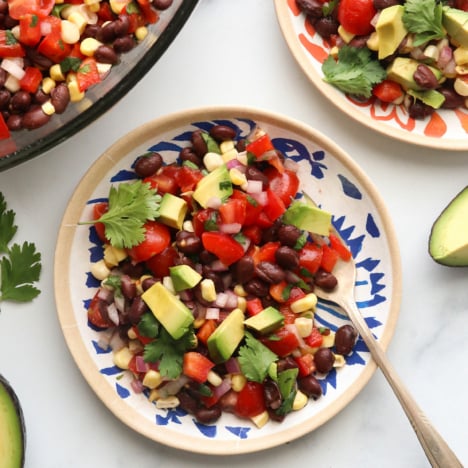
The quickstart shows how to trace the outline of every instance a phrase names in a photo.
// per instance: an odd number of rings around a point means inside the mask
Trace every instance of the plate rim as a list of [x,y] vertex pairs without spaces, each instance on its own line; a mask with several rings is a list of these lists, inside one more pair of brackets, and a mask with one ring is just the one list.
[[67,204],[58,232],[54,257],[54,286],[56,309],[62,331],[69,350],[82,375],[105,406],[119,419],[130,428],[154,441],[170,447],[194,453],[209,455],[231,455],[261,451],[294,440],[311,432],[332,418],[351,402],[367,384],[376,369],[376,364],[371,358],[358,379],[328,407],[318,415],[301,424],[262,438],[246,439],[237,442],[230,440],[222,441],[210,440],[205,444],[200,442],[200,438],[178,433],[167,427],[162,430],[139,414],[137,419],[116,392],[109,392],[106,385],[101,385],[103,377],[86,349],[73,313],[73,304],[69,293],[70,249],[77,227],[76,223],[97,184],[102,180],[103,176],[135,146],[134,141],[146,141],[155,133],[161,133],[195,121],[228,118],[248,118],[289,128],[305,139],[310,138],[323,149],[331,154],[356,177],[378,210],[382,228],[387,236],[392,277],[392,293],[389,297],[389,312],[380,341],[383,348],[387,348],[395,330],[401,302],[401,268],[399,247],[394,229],[384,202],[373,183],[352,158],[329,138],[317,130],[299,121],[274,112],[250,107],[224,106],[215,106],[184,110],[154,119],[136,128],[123,136],[101,154],[84,175],[74,190]]
[[462,152],[468,150],[468,133],[466,139],[442,138],[429,137],[418,134],[414,134],[405,130],[393,127],[382,121],[374,120],[360,112],[356,112],[356,108],[343,97],[343,93],[331,85],[325,82],[323,79],[309,63],[309,58],[299,43],[295,38],[295,31],[291,20],[288,0],[274,0],[277,20],[279,24],[282,35],[293,57],[306,76],[324,97],[331,102],[333,106],[354,120],[366,127],[378,133],[402,142],[431,149],[439,149]]

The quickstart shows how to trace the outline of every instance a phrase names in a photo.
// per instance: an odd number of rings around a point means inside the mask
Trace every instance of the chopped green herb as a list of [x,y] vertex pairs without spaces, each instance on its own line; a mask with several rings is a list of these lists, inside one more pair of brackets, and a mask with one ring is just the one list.
[[250,333],[246,332],[245,344],[239,349],[239,354],[238,359],[242,372],[248,380],[259,382],[263,382],[267,375],[271,364],[277,360],[278,356],[256,339]]
[[75,71],[75,72],[79,70],[81,63],[81,59],[80,59],[76,57],[67,57],[61,62],[60,63],[60,68],[62,72],[63,73],[67,73],[70,71]]
[[115,290],[114,294],[118,296],[122,296],[121,283],[121,277],[116,275],[109,275],[103,282],[102,284],[111,288]]
[[298,373],[297,367],[292,369],[288,369],[283,371],[278,374],[278,384],[283,400],[282,404],[276,411],[277,414],[283,415],[289,413],[292,409],[293,404],[295,397],[297,393],[296,385],[296,381]]
[[17,226],[14,224],[15,220],[15,214],[13,210],[7,210],[6,202],[2,193],[0,191],[0,253],[6,253],[8,250],[8,245],[16,233],[17,231]]
[[445,37],[445,31],[442,25],[443,7],[441,3],[434,0],[407,0],[404,4],[404,13],[402,19],[405,26],[408,31],[415,34],[413,45],[418,46],[432,40],[441,39]]
[[151,312],[147,312],[143,314],[137,327],[140,334],[145,337],[154,338],[158,335],[159,331],[159,323]]
[[217,142],[206,132],[201,132],[201,135],[207,146],[207,151],[219,154],[221,154],[221,151],[219,146]]

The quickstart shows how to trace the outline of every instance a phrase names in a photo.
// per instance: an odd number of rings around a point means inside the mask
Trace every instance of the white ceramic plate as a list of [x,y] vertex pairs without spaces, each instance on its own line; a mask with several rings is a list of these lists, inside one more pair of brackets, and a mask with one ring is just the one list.
[[[97,283],[89,273],[90,264],[103,254],[95,242],[94,228],[76,223],[91,218],[93,204],[107,197],[110,185],[129,179],[131,166],[137,156],[151,150],[160,152],[168,163],[175,160],[181,148],[188,145],[190,133],[196,129],[208,129],[216,122],[234,126],[242,136],[247,136],[257,124],[270,134],[276,147],[299,163],[301,181],[315,200],[334,215],[334,224],[351,248],[358,267],[356,295],[359,306],[373,332],[385,348],[391,339],[397,319],[401,293],[399,253],[393,230],[383,203],[372,184],[351,158],[326,137],[299,122],[260,110],[240,108],[208,108],[182,112],[155,120],[129,133],[107,150],[92,166],[77,187],[66,210],[60,228],[56,250],[55,271],[55,292],[59,319],[68,346],[83,375],[103,403],[122,421],[136,431],[160,443],[189,451],[213,454],[236,454],[257,451],[285,443],[312,431],[335,415],[352,400],[365,385],[376,368],[363,342],[359,340],[345,367],[331,373],[322,383],[324,394],[319,400],[310,402],[303,410],[290,414],[283,423],[270,422],[260,430],[248,421],[226,414],[215,424],[205,425],[196,422],[193,417],[179,410],[159,410],[142,394],[134,394],[130,385],[130,376],[113,365],[111,353],[100,348],[100,333],[87,324],[86,306],[96,291]],[[329,305],[320,304],[317,318],[321,323],[334,329],[347,321],[346,317]]]
[[371,129],[398,140],[426,147],[450,150],[468,150],[468,112],[464,110],[448,110],[444,109],[434,112],[432,116],[423,120],[417,120],[410,118],[403,106],[381,104],[372,99],[363,102],[354,100],[323,80],[323,74],[321,68],[323,62],[328,56],[329,47],[317,33],[297,7],[296,0],[275,0],[276,13],[283,35],[292,54],[304,72],[321,93],[348,116]]

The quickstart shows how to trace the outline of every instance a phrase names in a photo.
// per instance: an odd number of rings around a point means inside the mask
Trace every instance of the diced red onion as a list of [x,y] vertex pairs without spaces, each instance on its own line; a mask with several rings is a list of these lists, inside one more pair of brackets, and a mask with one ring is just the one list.
[[250,196],[258,203],[262,206],[265,206],[267,203],[267,193],[264,191],[263,191],[259,193],[251,193]]
[[133,391],[137,394],[142,393],[144,389],[144,387],[143,383],[139,380],[135,378],[135,379],[132,380],[130,384],[132,388]]
[[300,335],[295,324],[286,324],[285,327],[286,329],[295,334],[299,342],[299,347],[302,348],[307,347],[307,345],[303,339]]
[[40,28],[41,36],[45,36],[49,35],[52,31],[52,24],[46,21],[41,21],[40,24]]
[[219,231],[228,234],[236,234],[240,232],[242,227],[243,226],[239,223],[224,223],[219,226]]
[[117,351],[123,348],[126,344],[125,342],[120,335],[118,331],[115,331],[110,339],[109,343],[111,348],[113,351]]
[[238,358],[232,357],[225,362],[225,367],[228,373],[232,374],[236,374],[241,373],[241,369],[237,359]]
[[285,169],[290,171],[293,172],[298,172],[299,166],[297,162],[291,159],[287,158],[286,158],[283,164]]
[[142,372],[143,373],[147,372],[149,368],[147,363],[144,360],[143,356],[139,355],[138,354],[135,358],[135,367],[138,372]]
[[218,259],[216,260],[214,260],[210,265],[211,270],[215,272],[223,272],[228,270],[228,267]]
[[190,379],[186,376],[182,374],[178,379],[167,382],[162,388],[158,388],[159,391],[160,389],[161,394],[164,394],[165,396],[176,395],[181,389],[189,380]]
[[97,297],[100,299],[109,304],[113,301],[114,291],[115,290],[106,287],[102,287],[98,289]]
[[179,292],[179,295],[180,299],[184,302],[189,302],[193,300],[194,296],[193,291],[188,289],[187,289]]
[[246,192],[250,194],[256,194],[262,192],[263,188],[263,182],[259,180],[248,180],[247,183]]
[[375,27],[378,21],[380,15],[380,11],[378,11],[373,17],[370,22],[371,25]]
[[205,318],[208,320],[217,320],[219,319],[220,309],[217,307],[207,307],[206,309]]
[[226,290],[225,294],[227,295],[227,299],[226,303],[224,307],[228,309],[233,309],[237,307],[238,303],[238,296],[231,290]]
[[228,378],[224,379],[223,380],[219,386],[214,387],[212,391],[213,393],[213,397],[215,397],[215,399],[219,399],[219,398],[230,390],[232,386],[231,384],[231,380]]
[[452,50],[450,46],[445,46],[440,49],[438,60],[437,63],[438,67],[442,69],[446,67],[450,62],[452,60],[453,56]]
[[24,66],[24,61],[20,57],[18,61],[17,58],[4,58],[2,61],[1,66],[4,70],[17,79],[20,80],[24,77],[25,73]]
[[245,166],[236,158],[234,158],[226,162],[226,165],[229,170],[230,169],[235,168],[243,172],[245,171]]
[[212,197],[208,199],[206,204],[207,208],[217,209],[221,206],[222,202],[221,198],[217,197]]
[[219,292],[221,293],[218,293],[215,301],[214,300],[214,305],[219,308],[224,308],[227,302],[228,298],[228,297],[227,293],[223,292]]
[[107,310],[109,318],[115,325],[118,325],[119,323],[119,316],[117,308],[115,302],[108,305]]
[[456,64],[455,60],[451,59],[445,67],[443,67],[443,71],[444,75],[449,76],[455,76],[456,74]]
[[124,299],[123,295],[115,295],[114,298],[114,302],[115,306],[120,313],[124,312],[125,308],[125,297]]

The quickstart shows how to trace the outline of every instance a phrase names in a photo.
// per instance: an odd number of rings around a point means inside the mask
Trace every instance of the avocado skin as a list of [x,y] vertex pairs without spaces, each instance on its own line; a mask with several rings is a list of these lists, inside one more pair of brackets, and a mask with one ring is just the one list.
[[468,185],[455,196],[437,218],[432,227],[429,238],[428,248],[429,254],[436,263],[446,266],[453,267],[464,267],[468,266],[468,234],[467,230],[468,220]]
[[[6,378],[0,374],[0,400],[4,400],[0,404],[3,406],[12,407],[13,411],[12,417],[17,418],[14,422],[18,426],[18,430],[14,435],[18,439],[15,441],[11,443],[17,445],[18,457],[13,460],[0,460],[0,468],[23,468],[25,461],[26,437],[26,433],[24,416],[20,402],[16,394]],[[0,425],[4,424],[8,425],[11,419],[7,418],[3,420],[0,419]],[[7,441],[0,441],[0,446],[5,446]],[[0,430],[0,434],[7,432]]]

